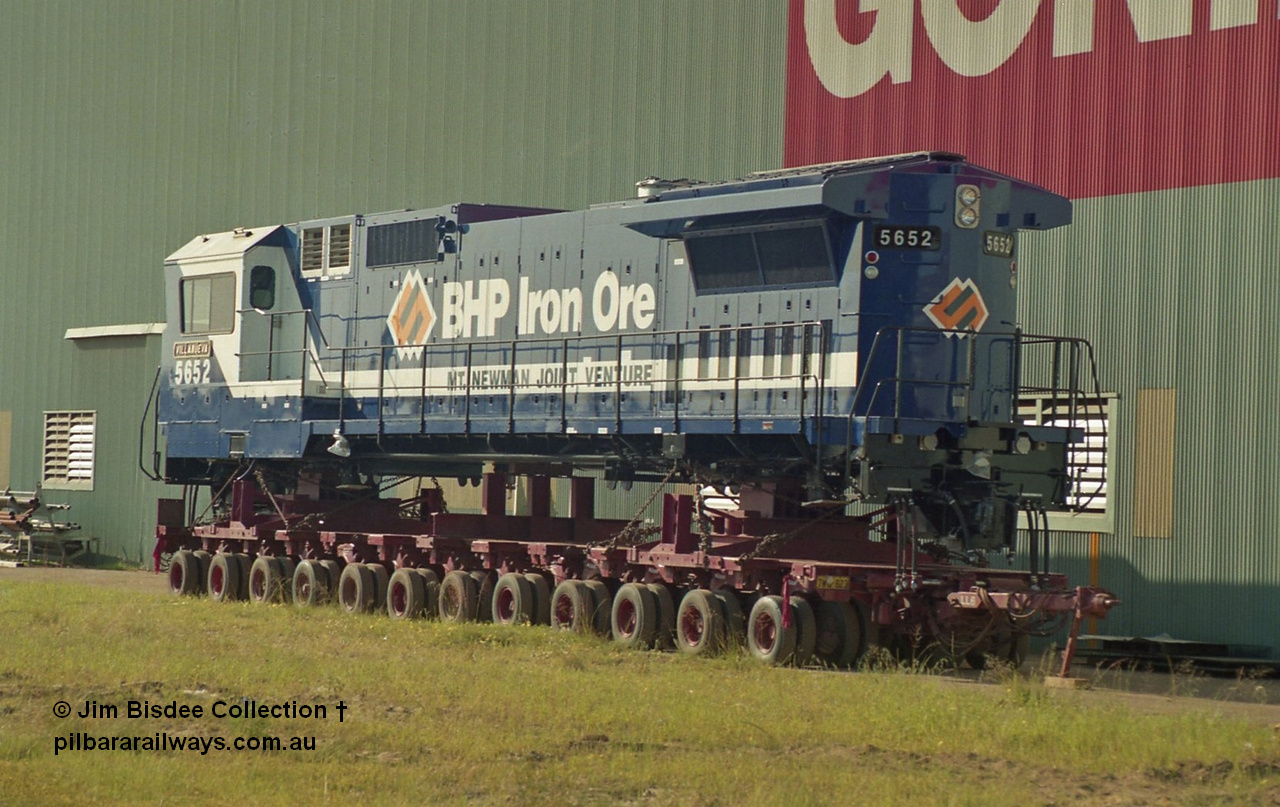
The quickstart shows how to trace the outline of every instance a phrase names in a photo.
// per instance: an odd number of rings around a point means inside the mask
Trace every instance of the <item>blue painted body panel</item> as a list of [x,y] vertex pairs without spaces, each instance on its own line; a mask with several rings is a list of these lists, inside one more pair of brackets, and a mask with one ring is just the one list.
[[[555,437],[557,442],[527,449],[573,463],[587,456],[657,460],[663,435],[749,439],[749,447],[710,441],[711,450],[802,460],[815,467],[838,468],[878,436],[950,434],[958,440],[979,424],[1008,443],[1004,428],[1027,433],[1014,417],[1019,346],[1014,291],[1017,229],[1057,227],[1070,221],[1070,204],[1058,196],[945,155],[924,154],[760,175],[570,212],[460,204],[422,210],[321,220],[276,228],[256,242],[223,234],[213,248],[193,242],[169,260],[166,354],[174,356],[158,406],[170,460],[301,459],[320,456],[335,431],[360,442],[362,456],[418,453],[439,458],[461,450],[520,453],[515,437]],[[226,271],[237,277],[234,332],[205,334],[182,318],[201,278]],[[981,194],[978,224],[961,225],[962,190],[971,186]],[[276,266],[272,296],[255,298],[250,274]],[[1067,429],[1039,428],[1033,439],[1061,447],[1073,437]],[[191,356],[207,350],[210,367],[184,378]],[[590,438],[644,437],[619,445],[611,456]],[[693,456],[692,461],[713,465],[723,457]],[[992,232],[1008,249],[990,250]]]

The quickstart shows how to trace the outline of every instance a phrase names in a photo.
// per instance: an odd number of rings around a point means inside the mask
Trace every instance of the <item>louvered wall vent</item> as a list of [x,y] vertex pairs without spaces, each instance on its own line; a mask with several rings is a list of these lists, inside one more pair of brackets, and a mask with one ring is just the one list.
[[44,424],[42,482],[45,488],[91,490],[93,486],[95,458],[96,413],[91,411],[54,411],[44,413]]

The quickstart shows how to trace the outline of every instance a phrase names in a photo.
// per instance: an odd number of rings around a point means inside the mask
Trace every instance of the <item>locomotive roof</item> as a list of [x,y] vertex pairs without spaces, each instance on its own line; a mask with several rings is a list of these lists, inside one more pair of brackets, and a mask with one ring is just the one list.
[[890,187],[886,175],[893,171],[951,174],[1009,182],[1013,190],[1009,209],[1017,228],[1047,229],[1067,224],[1071,219],[1071,203],[1065,198],[1039,187],[968,162],[962,155],[949,152],[917,152],[904,154],[759,172],[737,179],[671,188],[657,195],[633,199],[611,206],[625,208],[630,220],[625,226],[652,236],[671,237],[709,222],[725,223],[733,217],[763,212],[824,214],[832,211],[853,217],[880,218],[887,217]]
[[196,237],[170,255],[165,261],[190,263],[208,260],[217,260],[230,256],[242,254],[267,239],[281,229],[277,224],[263,227],[237,228],[227,232],[204,234]]

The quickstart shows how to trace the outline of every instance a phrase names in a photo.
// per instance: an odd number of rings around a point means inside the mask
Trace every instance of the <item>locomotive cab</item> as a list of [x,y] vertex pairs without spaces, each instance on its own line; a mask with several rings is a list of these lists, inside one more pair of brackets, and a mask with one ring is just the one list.
[[[225,427],[256,402],[298,399],[308,357],[305,317],[291,258],[293,239],[287,227],[263,227],[199,236],[170,256],[166,263],[166,291],[168,308],[173,313],[165,333],[166,392],[157,403],[158,418],[191,424],[186,429],[169,429],[170,453],[215,457],[243,456],[250,430]],[[325,395],[324,383],[307,377],[304,395]]]

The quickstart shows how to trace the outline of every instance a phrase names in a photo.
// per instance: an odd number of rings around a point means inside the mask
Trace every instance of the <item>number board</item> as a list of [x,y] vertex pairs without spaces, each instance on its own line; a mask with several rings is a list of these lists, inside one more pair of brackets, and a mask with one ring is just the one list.
[[874,245],[880,249],[901,249],[938,250],[941,246],[941,228],[929,226],[885,225],[875,227],[873,234]]
[[985,231],[983,235],[983,254],[1004,258],[1012,258],[1014,254],[1015,240],[1013,234],[994,231]]

